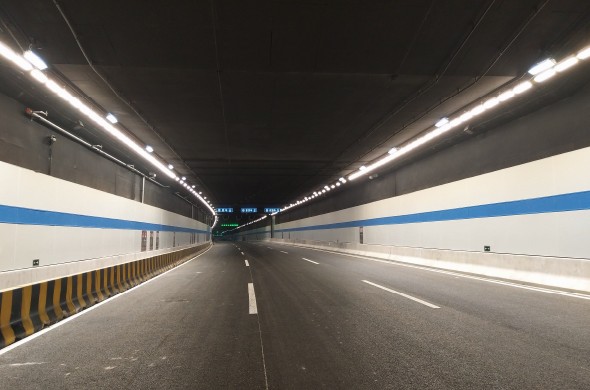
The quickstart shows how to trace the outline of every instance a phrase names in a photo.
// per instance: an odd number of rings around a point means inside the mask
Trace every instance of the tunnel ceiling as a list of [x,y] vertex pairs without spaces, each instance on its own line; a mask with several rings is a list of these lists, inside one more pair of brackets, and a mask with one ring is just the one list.
[[350,171],[428,127],[440,117],[522,75],[528,67],[548,54],[560,55],[587,43],[590,2],[586,0],[532,0],[278,1],[154,1],[58,1],[95,70],[112,86],[112,90],[90,67],[54,1],[48,0],[4,1],[0,6],[3,40],[16,39],[22,46],[30,44],[59,72],[104,109],[115,114],[126,127],[178,168],[179,172],[200,181],[203,188],[211,194],[216,205],[281,205]]

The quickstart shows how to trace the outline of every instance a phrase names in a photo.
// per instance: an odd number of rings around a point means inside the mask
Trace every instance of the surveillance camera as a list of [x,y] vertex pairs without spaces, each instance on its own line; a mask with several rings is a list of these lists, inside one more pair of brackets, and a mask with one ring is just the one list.
[[52,144],[56,142],[57,140],[56,136],[52,135],[51,135],[48,140],[49,140],[49,144]]

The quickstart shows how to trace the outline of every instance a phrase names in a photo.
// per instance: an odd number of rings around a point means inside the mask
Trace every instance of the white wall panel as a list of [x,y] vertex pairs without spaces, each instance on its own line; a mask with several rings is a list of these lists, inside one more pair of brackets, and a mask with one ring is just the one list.
[[[435,187],[327,214],[276,225],[275,238],[290,237],[286,231],[282,236],[280,229],[288,229],[426,212],[559,195],[590,190],[590,147],[579,150]],[[374,226],[364,226],[364,244],[403,246],[421,248],[482,252],[485,244],[491,246],[492,252],[541,256],[590,258],[590,246],[586,242],[590,234],[590,211],[585,210],[457,220]],[[358,227],[337,229],[296,231],[290,232],[291,239],[359,243]]]
[[[198,221],[141,203],[8,164],[0,162],[0,180],[11,185],[0,186],[0,205],[40,210],[141,222],[208,231],[208,226]],[[0,272],[31,267],[33,259],[39,259],[42,266],[131,254],[141,252],[141,230],[81,227],[34,225],[0,223]],[[174,232],[160,231],[160,249],[173,248]],[[176,232],[176,247],[191,244],[191,233]],[[200,233],[198,242],[205,243],[207,234]],[[147,250],[149,254],[150,235],[148,230]],[[154,234],[154,252],[156,249],[156,238]]]
[[204,225],[192,219],[128,199],[56,178],[9,164],[0,161],[0,179],[12,185],[0,187],[0,204],[19,207],[109,218],[161,224],[191,228],[196,228],[197,224]]

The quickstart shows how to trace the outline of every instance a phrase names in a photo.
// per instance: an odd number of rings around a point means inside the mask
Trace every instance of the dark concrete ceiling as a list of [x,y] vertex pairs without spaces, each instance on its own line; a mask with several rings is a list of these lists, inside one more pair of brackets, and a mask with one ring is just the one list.
[[57,70],[96,103],[117,116],[125,127],[154,148],[165,159],[174,163],[181,173],[198,180],[218,205],[281,205],[349,172],[432,125],[438,118],[522,75],[531,64],[550,53],[556,55],[578,47],[588,37],[590,2],[586,0],[516,0],[294,1],[194,0],[58,1],[59,5],[99,75],[91,69],[55,1],[47,0],[4,1],[0,6],[3,40],[11,34],[22,45],[31,45]]

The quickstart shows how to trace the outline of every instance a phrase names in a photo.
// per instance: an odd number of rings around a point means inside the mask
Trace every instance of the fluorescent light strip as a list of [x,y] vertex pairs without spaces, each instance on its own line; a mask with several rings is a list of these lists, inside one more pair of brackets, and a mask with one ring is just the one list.
[[[254,223],[259,222],[267,218],[269,216],[265,215],[264,216],[255,220],[239,226],[233,229],[229,230],[226,231],[221,234],[223,234],[236,230],[237,230],[243,227],[250,225]],[[275,214],[270,214],[273,215]]]
[[33,65],[23,57],[14,52],[11,48],[0,42],[0,56],[4,57],[16,65],[20,68],[25,71],[29,71],[33,69]]
[[[404,155],[414,149],[440,136],[446,132],[479,115],[533,88],[534,84],[528,79],[511,88],[501,92],[496,96],[489,97],[481,103],[453,118],[443,117],[434,125],[435,129],[409,142],[402,147],[395,147],[390,149],[387,155],[368,165],[362,165],[359,170],[351,174],[346,178],[350,181],[367,174],[380,167]],[[544,60],[533,66],[528,72],[534,76],[533,81],[537,83],[541,83],[578,64],[580,60],[590,59],[590,46],[582,49],[575,54],[565,58],[558,63],[553,59]],[[284,211],[324,194],[335,186],[329,185],[313,194],[282,208],[280,212]],[[346,179],[340,177],[339,182],[346,183]]]
[[[172,171],[173,167],[169,164],[165,164],[114,126],[108,120],[112,121],[112,114],[107,114],[107,120],[81,101],[81,100],[59,85],[53,80],[47,77],[40,69],[45,69],[47,66],[44,61],[33,53],[26,54],[26,58],[18,54],[5,44],[0,41],[0,56],[6,59],[16,65],[22,70],[28,72],[33,79],[41,84],[43,84],[52,92],[67,102],[95,123],[104,130],[138,154],[162,172],[167,176],[178,181],[176,174]],[[197,193],[190,192],[206,206],[214,217],[217,224],[217,216],[213,206]]]

